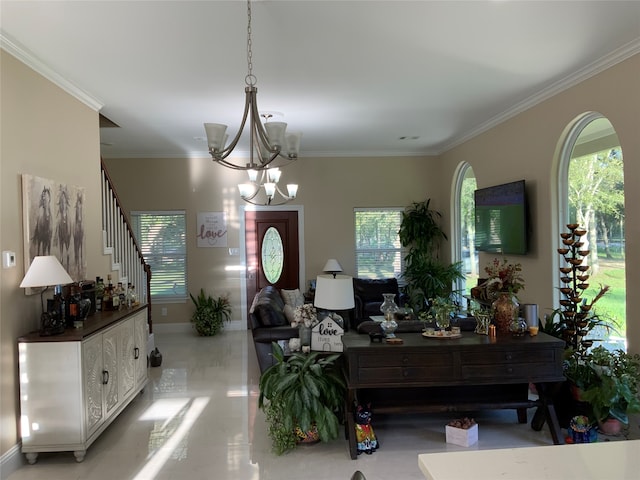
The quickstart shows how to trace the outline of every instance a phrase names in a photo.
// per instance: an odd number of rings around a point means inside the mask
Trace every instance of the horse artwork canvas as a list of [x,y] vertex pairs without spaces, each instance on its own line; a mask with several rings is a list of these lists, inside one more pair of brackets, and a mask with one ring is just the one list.
[[[67,185],[52,180],[26,174],[22,174],[24,243],[25,259],[25,272],[35,256],[46,255],[55,255],[75,282],[85,280],[86,272],[84,221],[84,206],[85,195],[83,187]],[[38,293],[36,289],[26,289],[27,294]]]

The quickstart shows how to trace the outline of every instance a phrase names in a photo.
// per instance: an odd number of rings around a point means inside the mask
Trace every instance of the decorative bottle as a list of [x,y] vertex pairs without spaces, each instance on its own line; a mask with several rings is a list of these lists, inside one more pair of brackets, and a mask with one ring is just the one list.
[[386,338],[394,338],[395,334],[394,333],[398,325],[394,318],[395,315],[398,310],[398,306],[395,302],[395,294],[389,293],[384,293],[383,296],[384,300],[380,308],[380,309],[384,316],[384,320],[381,324],[381,327]]
[[98,276],[96,278],[95,291],[96,311],[101,311],[102,309],[102,302],[104,294],[104,284],[102,278]]

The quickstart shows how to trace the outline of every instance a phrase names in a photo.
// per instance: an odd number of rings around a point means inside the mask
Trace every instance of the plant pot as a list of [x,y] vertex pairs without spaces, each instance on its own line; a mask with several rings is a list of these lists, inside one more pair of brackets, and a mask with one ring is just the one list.
[[317,443],[321,440],[316,425],[314,424],[309,431],[304,432],[298,425],[295,430],[296,444],[312,444]]
[[571,382],[570,381],[569,386],[572,398],[577,401],[582,402],[582,398],[583,390],[580,388],[575,384]]
[[616,436],[621,434],[624,424],[618,420],[614,418],[607,418],[604,422],[598,421],[598,428],[601,433],[605,435]]

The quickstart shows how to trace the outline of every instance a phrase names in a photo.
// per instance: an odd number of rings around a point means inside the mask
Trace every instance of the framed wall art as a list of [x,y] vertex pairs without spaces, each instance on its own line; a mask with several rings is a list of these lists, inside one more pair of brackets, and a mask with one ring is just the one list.
[[225,212],[197,212],[197,231],[196,235],[197,241],[197,247],[227,247],[227,225]]
[[75,282],[84,280],[86,275],[86,241],[84,231],[84,212],[85,188],[69,185],[27,174],[22,174],[24,248],[25,254],[24,262],[26,272],[34,256],[47,255],[55,255]]

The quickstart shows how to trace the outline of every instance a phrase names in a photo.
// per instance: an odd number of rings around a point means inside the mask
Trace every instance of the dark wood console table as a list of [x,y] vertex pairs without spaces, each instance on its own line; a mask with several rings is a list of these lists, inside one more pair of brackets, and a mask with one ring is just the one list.
[[[564,342],[541,332],[536,337],[526,336],[499,335],[496,339],[466,331],[458,339],[437,339],[425,338],[419,333],[406,333],[398,335],[405,342],[400,345],[372,342],[367,335],[350,332],[343,335],[345,371],[348,390],[346,410],[346,426],[351,459],[357,458],[354,418],[354,410],[357,403],[371,402],[374,413],[402,413],[461,412],[488,409],[517,409],[520,423],[526,423],[526,408],[538,406],[531,427],[539,431],[547,421],[554,444],[562,443],[560,429],[551,398],[555,388],[565,380],[562,365]],[[528,383],[535,383],[540,398],[535,401],[528,399]]]

